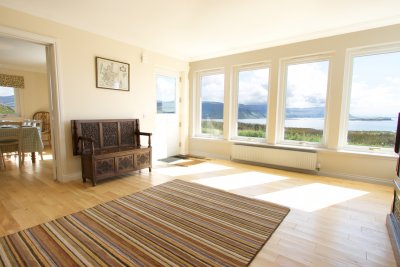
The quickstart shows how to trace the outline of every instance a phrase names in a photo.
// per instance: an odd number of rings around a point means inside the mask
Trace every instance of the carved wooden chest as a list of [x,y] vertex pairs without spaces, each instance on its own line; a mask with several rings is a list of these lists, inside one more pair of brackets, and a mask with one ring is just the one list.
[[[151,133],[140,132],[139,123],[139,119],[119,119],[117,120],[72,120],[71,124],[73,144],[73,155],[81,155],[82,169],[82,178],[85,183],[87,178],[92,180],[93,185],[96,185],[97,181],[103,179],[129,172],[146,168],[151,172],[152,162]],[[140,135],[148,136],[148,147],[142,147],[140,143]]]

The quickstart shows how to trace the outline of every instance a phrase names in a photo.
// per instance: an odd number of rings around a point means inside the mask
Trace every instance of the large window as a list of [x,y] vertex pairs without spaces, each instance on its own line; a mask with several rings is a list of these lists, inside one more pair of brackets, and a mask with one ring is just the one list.
[[328,84],[329,68],[329,60],[320,60],[309,62],[293,62],[285,65],[286,69],[285,92],[284,127],[284,133],[283,137],[284,141],[306,144],[316,144],[322,142],[325,125],[325,118],[326,100]]
[[157,113],[175,113],[176,111],[176,78],[174,77],[162,75],[156,75],[156,80],[157,102]]
[[396,125],[396,119],[400,110],[400,51],[380,53],[372,51],[372,53],[355,54],[351,57],[352,69],[350,80],[350,101],[347,125],[347,144],[352,146],[363,147],[371,149],[386,148],[394,148]]
[[16,91],[14,88],[10,87],[1,87],[0,85],[0,115],[3,116],[15,115],[18,113],[17,106],[17,102]]
[[261,67],[255,68],[247,67],[239,69],[236,73],[237,85],[237,98],[236,119],[235,128],[237,137],[250,139],[257,138],[261,138],[265,139],[266,135],[267,107],[269,80],[269,68],[265,67]]
[[206,135],[212,137],[221,137],[223,134],[223,125],[224,103],[224,74],[221,72],[208,72],[199,74],[200,112],[199,111],[200,118],[199,133],[202,135]]

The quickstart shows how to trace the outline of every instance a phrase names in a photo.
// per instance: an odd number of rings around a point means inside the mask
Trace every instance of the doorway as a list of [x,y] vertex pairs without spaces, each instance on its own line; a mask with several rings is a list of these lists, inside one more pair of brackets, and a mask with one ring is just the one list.
[[155,82],[157,103],[154,104],[157,106],[156,121],[154,132],[154,140],[153,157],[156,159],[161,159],[176,155],[178,155],[180,151],[180,114],[181,110],[180,103],[180,83],[179,72],[161,70],[157,70],[155,74]]
[[[18,116],[23,119],[31,118],[35,110],[46,109],[49,111],[51,120],[51,144],[46,144],[52,149],[47,151],[50,153],[53,160],[52,169],[52,176],[54,180],[59,180],[60,167],[60,163],[57,157],[59,154],[59,140],[58,136],[59,130],[59,112],[57,72],[56,55],[56,42],[51,38],[0,26],[0,39],[9,41],[9,46],[3,44],[3,49],[8,49],[7,53],[7,58],[3,57],[1,66],[3,71],[8,69],[8,73],[18,72],[23,73],[34,73],[36,69],[45,76],[39,85],[35,84],[34,78],[29,77],[29,82],[37,87],[47,87],[47,92],[35,94],[31,95],[33,90],[28,93],[28,90],[22,92],[19,100],[21,105]],[[21,58],[18,58],[18,53],[12,50],[17,46],[25,47],[25,49],[34,48],[32,53],[37,53],[36,55],[26,56],[23,58],[29,58],[30,62],[21,62]]]

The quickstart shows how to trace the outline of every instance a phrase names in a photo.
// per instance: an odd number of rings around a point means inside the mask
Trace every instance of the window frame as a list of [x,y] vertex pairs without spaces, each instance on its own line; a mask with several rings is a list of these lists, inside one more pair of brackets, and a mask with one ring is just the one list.
[[12,88],[14,91],[15,106],[15,110],[16,112],[12,114],[0,114],[0,118],[9,118],[20,117],[21,112],[20,99],[20,90],[17,88],[13,87],[9,87],[1,86],[7,88]]
[[342,102],[343,104],[343,110],[340,123],[341,126],[339,132],[339,148],[346,151],[361,152],[369,154],[390,154],[393,152],[393,148],[372,147],[366,146],[362,146],[350,145],[347,143],[348,133],[349,120],[349,116],[351,101],[351,95],[353,72],[353,68],[354,58],[358,57],[384,54],[391,53],[400,52],[400,45],[399,41],[394,43],[374,45],[359,47],[350,48],[346,50],[344,73],[343,77],[344,89]]
[[[278,117],[276,130],[277,140],[277,144],[283,145],[294,146],[318,148],[327,148],[329,131],[329,109],[332,73],[333,52],[324,52],[326,53],[286,58],[282,58],[280,61],[279,93],[278,91],[279,98],[278,105]],[[304,141],[290,140],[284,140],[285,124],[286,102],[287,88],[288,66],[291,65],[313,63],[322,61],[328,61],[328,71],[327,86],[326,90],[323,134],[321,141],[317,143]]]
[[215,69],[211,69],[207,70],[199,71],[195,73],[195,89],[196,87],[194,98],[195,108],[194,117],[193,122],[194,120],[194,137],[207,138],[211,139],[224,140],[225,131],[222,135],[217,135],[202,133],[202,129],[201,125],[202,121],[201,119],[202,109],[202,100],[201,93],[202,89],[201,84],[202,77],[207,76],[223,74],[223,90],[224,100],[223,105],[224,103],[223,116],[223,124],[225,121],[225,98],[226,94],[225,89],[225,78],[226,76],[224,68],[217,68]]
[[[268,113],[270,98],[271,98],[270,89],[272,64],[271,61],[262,61],[264,62],[246,64],[238,65],[233,66],[232,73],[232,87],[231,110],[231,120],[230,139],[234,141],[241,141],[259,143],[267,143],[268,137],[268,131],[269,111]],[[268,69],[268,89],[267,87],[268,95],[266,100],[267,110],[267,116],[265,120],[265,137],[263,138],[252,137],[238,136],[237,123],[238,125],[238,109],[239,105],[238,101],[239,95],[239,73],[242,71],[260,70],[258,69]]]

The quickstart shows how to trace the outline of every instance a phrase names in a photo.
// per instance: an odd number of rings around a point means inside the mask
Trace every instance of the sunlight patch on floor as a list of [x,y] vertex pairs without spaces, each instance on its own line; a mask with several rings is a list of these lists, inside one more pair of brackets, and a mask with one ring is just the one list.
[[341,187],[317,183],[306,185],[257,196],[255,198],[267,201],[305,211],[312,212],[321,209],[358,197],[368,194],[369,192]]
[[246,173],[241,173],[229,175],[214,177],[210,178],[206,178],[195,180],[193,182],[212,187],[224,190],[230,190],[248,187],[258,185],[269,183],[282,180],[289,179],[286,177],[277,175],[269,174],[258,172],[244,172]]
[[[52,160],[53,158],[51,153],[48,153],[44,152],[43,155],[43,160]],[[39,154],[38,156],[37,154],[37,158],[41,159]]]
[[173,177],[186,175],[190,175],[204,173],[232,169],[232,167],[229,167],[221,165],[210,163],[204,162],[206,163],[203,163],[187,167],[175,166],[168,167],[162,168],[157,168],[153,169],[154,172]]

